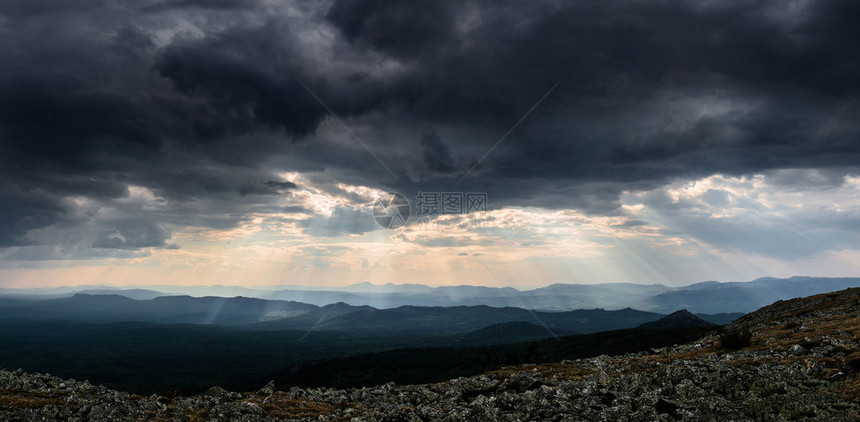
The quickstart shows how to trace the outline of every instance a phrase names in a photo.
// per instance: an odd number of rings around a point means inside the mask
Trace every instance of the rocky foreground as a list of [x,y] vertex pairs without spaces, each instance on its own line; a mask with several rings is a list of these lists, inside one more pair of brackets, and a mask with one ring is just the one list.
[[293,389],[278,391],[272,383],[255,392],[237,393],[213,387],[204,395],[188,397],[137,396],[78,381],[16,371],[0,371],[0,420],[43,421],[61,420],[82,421],[148,420],[177,421],[277,421],[286,420],[357,421],[490,420],[627,421],[824,420],[857,420],[860,416],[860,288],[777,303],[745,316],[719,333],[695,343],[621,356],[607,356],[556,363],[510,367],[478,376],[460,378],[437,384],[401,386],[390,384],[362,389]]

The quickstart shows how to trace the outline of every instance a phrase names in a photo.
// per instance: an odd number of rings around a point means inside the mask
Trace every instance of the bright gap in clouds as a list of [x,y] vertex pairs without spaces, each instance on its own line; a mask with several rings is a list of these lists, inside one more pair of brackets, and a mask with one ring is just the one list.
[[[315,184],[311,175],[284,173],[281,178],[300,187],[248,211],[237,226],[222,229],[172,223],[167,243],[178,247],[154,247],[123,251],[114,257],[91,256],[84,245],[70,251],[47,251],[53,259],[28,259],[28,253],[44,252],[25,246],[3,250],[1,273],[7,287],[109,283],[121,285],[174,284],[199,284],[344,286],[364,281],[440,285],[471,284],[528,289],[555,283],[633,282],[677,285],[706,280],[746,280],[761,276],[787,276],[806,274],[825,276],[855,276],[860,268],[860,241],[857,235],[860,204],[860,177],[831,180],[812,170],[785,170],[746,177],[717,175],[693,181],[677,181],[653,190],[622,193],[620,210],[613,215],[591,215],[572,209],[555,210],[533,207],[506,207],[419,221],[414,215],[407,226],[391,230],[376,226],[371,209],[376,199],[387,194],[382,190],[350,184]],[[142,186],[129,186],[129,195],[110,207],[85,198],[68,199],[97,225],[100,220],[116,218],[120,206],[169,215],[174,205]],[[151,232],[136,230],[137,240],[123,234],[122,241],[146,243]],[[35,235],[63,234],[63,227],[50,227]]]

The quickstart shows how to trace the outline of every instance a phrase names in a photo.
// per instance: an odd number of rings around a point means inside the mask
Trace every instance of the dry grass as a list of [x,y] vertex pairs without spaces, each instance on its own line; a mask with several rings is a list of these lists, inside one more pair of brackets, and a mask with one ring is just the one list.
[[765,326],[755,330],[750,346],[751,350],[766,350],[770,349],[781,350],[797,344],[804,344],[820,342],[826,336],[855,341],[860,341],[860,314],[856,313],[832,315],[807,319],[802,326],[796,326],[792,323],[776,326]]
[[52,404],[56,405],[60,404],[60,400],[45,393],[40,393],[13,391],[4,389],[0,389],[0,407],[8,407],[13,409],[40,408]]
[[692,360],[704,355],[719,352],[719,348],[713,345],[709,345],[695,350],[682,352],[661,354],[647,355],[641,358],[642,359],[647,362],[668,362],[680,360]]
[[[768,307],[777,314],[773,319],[764,321],[754,331],[749,349],[761,351],[770,350],[786,350],[795,345],[799,345],[809,348],[827,344],[827,338],[854,341],[860,341],[860,314],[856,310],[860,303],[859,288],[848,292],[824,294],[782,302]],[[843,383],[836,383],[835,391],[856,402],[860,402],[860,374],[855,367],[859,365],[860,351],[837,344],[836,351],[842,353],[845,358],[825,357],[815,359],[809,356],[792,356],[780,359],[779,365],[802,365],[808,368],[823,368],[816,373],[821,377],[829,377],[848,363],[851,370],[846,374],[847,378]]]
[[650,372],[654,366],[679,361],[688,361],[695,360],[699,357],[709,354],[718,352],[721,350],[711,341],[700,348],[695,350],[671,353],[655,354],[626,359],[607,359],[607,363],[619,369],[622,373],[639,372]]
[[335,405],[304,399],[291,399],[285,392],[275,392],[266,403],[256,403],[261,405],[266,416],[290,419],[314,417],[319,415],[330,416],[336,409]]
[[495,376],[502,380],[523,372],[538,372],[543,376],[548,378],[553,377],[561,379],[579,379],[598,372],[593,368],[580,366],[575,364],[557,363],[548,363],[546,364],[534,364],[511,367],[505,367],[498,370],[487,373],[487,375]]
[[185,422],[203,422],[207,420],[208,410],[204,409],[184,414],[177,416],[171,416],[168,418],[159,420],[157,421],[173,422],[179,420]]
[[847,398],[855,402],[860,402],[860,378],[856,377],[852,379],[846,380],[843,386],[837,389],[837,392],[841,393]]
[[[608,366],[607,370],[612,369],[623,373],[632,372],[649,372],[655,364],[660,364],[683,360],[693,360],[700,356],[719,351],[712,340],[697,350],[675,353],[655,354],[626,359],[609,359],[605,361]],[[507,367],[487,373],[487,375],[495,376],[503,380],[520,373],[527,372],[539,372],[543,377],[570,380],[580,379],[598,373],[598,368],[591,366],[585,366],[572,363],[548,363],[546,364],[535,364],[512,367]]]
[[[261,407],[265,416],[274,418],[291,419],[314,418],[321,416],[330,416],[337,408],[333,405],[306,399],[291,399],[285,392],[276,392],[264,404],[256,398],[247,398],[239,401],[254,404]],[[171,400],[167,405],[167,414],[172,415],[166,418],[156,419],[151,414],[149,420],[161,422],[181,420],[187,422],[201,422],[206,421],[210,408],[195,410],[178,408],[176,401]],[[355,407],[355,403],[347,403],[346,407]]]
[[[533,372],[541,365],[533,364],[526,364],[528,365],[511,366],[505,367],[492,371],[486,373],[485,375],[494,376],[501,380],[504,380],[512,376],[525,372]],[[439,385],[449,385],[449,382],[444,382]]]
[[743,358],[724,361],[725,364],[736,367],[751,366],[759,366],[765,363],[774,361],[776,359],[770,356],[766,356],[760,359],[750,358]]
[[168,416],[157,418],[153,412],[148,413],[146,421],[155,422],[173,422],[177,421],[190,422],[202,422],[206,421],[208,413],[208,409],[200,409],[195,411],[190,408],[179,411],[175,401],[170,401],[167,405],[167,412]]
[[554,376],[560,379],[574,380],[583,378],[587,376],[595,374],[597,372],[594,368],[582,367],[577,365],[556,363],[544,364],[537,367],[538,371],[545,377],[552,377]]
[[800,305],[796,310],[787,312],[786,316],[790,318],[795,317],[802,317],[820,311],[826,311],[835,308],[843,308],[859,304],[858,303],[860,289],[846,289],[848,291],[828,293],[813,296],[806,298],[799,298],[784,302],[790,305]]

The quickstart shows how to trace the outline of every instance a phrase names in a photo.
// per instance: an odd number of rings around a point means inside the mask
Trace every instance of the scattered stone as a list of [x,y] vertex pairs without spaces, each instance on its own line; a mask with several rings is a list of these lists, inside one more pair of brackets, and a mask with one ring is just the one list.
[[667,414],[673,417],[677,417],[677,411],[680,406],[674,402],[661,397],[658,400],[655,405],[655,409],[658,413],[663,414]]
[[602,369],[600,369],[597,374],[596,376],[599,383],[604,385],[609,383],[611,380],[610,376]]
[[230,392],[218,386],[213,386],[203,394],[207,397],[212,398],[220,400],[223,399],[228,398]]
[[257,395],[260,396],[271,396],[275,391],[275,385],[274,381],[269,381],[266,385],[259,390],[258,389]]
[[795,344],[789,348],[788,352],[793,355],[799,356],[804,355],[808,353],[808,350],[804,347],[798,344]]

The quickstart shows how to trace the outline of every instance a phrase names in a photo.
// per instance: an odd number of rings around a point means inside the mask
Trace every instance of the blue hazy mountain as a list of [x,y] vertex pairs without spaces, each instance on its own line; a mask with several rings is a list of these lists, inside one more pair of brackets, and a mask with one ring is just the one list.
[[136,300],[149,300],[163,296],[167,296],[165,293],[158,291],[146,289],[89,289],[76,292],[76,294],[97,295],[117,295]]
[[635,308],[665,313],[684,308],[696,313],[715,313],[750,312],[779,300],[783,300],[842,290],[852,287],[860,287],[860,278],[793,277],[788,279],[761,278],[748,282],[709,282],[699,283],[658,294],[629,305]]
[[0,301],[0,319],[13,320],[47,320],[89,322],[123,322],[132,321],[139,322],[213,324],[232,325],[254,323],[271,319],[277,319],[301,315],[319,309],[315,305],[285,301],[273,301],[254,298],[237,297],[233,298],[211,297],[194,298],[189,296],[163,296],[148,300],[136,300],[120,295],[97,295],[77,294],[72,297],[42,300],[8,300]]
[[369,306],[380,310],[408,306],[434,307],[473,306],[511,307],[549,311],[565,311],[600,308],[612,310],[628,307],[640,310],[667,314],[683,308],[695,313],[746,313],[777,300],[783,300],[853,287],[860,287],[860,278],[793,277],[788,279],[762,278],[747,282],[722,282],[710,281],[679,287],[625,283],[581,284],[557,284],[530,290],[465,285],[434,287],[418,284],[374,284],[366,282],[339,288],[324,287],[276,286],[257,288],[218,285],[210,286],[175,286],[167,285],[122,289],[106,286],[83,286],[77,289],[69,287],[42,289],[0,289],[0,297],[33,299],[70,297],[76,293],[114,294],[134,299],[147,299],[159,296],[182,295],[197,297],[213,296],[230,297],[239,296],[270,300],[299,302],[319,306],[342,302],[353,306]]

